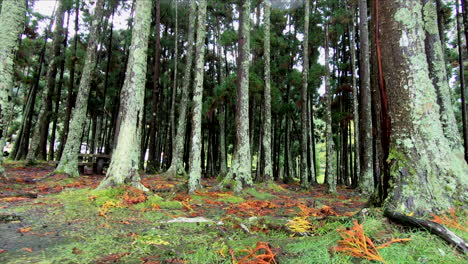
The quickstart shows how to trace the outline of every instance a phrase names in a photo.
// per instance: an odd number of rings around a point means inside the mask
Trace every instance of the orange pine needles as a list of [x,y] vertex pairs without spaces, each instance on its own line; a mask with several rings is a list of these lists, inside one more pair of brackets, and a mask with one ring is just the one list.
[[[272,252],[267,242],[257,242],[256,248],[253,249],[249,247],[248,249],[240,250],[243,252],[247,252],[248,254],[241,259],[237,260],[232,250],[230,250],[230,253],[232,258],[233,264],[277,264],[276,260],[275,259],[276,254]],[[259,251],[263,251],[262,255],[257,253],[262,253]]]
[[449,214],[443,214],[440,218],[438,215],[432,214],[433,219],[431,220],[434,222],[453,228],[468,232],[468,228],[465,227],[468,225],[468,222],[465,222],[463,225],[458,222],[460,221],[456,215],[455,209],[451,208],[449,211]]
[[355,257],[379,261],[385,263],[378,250],[379,249],[386,247],[394,243],[399,243],[403,242],[410,241],[410,239],[392,239],[388,242],[376,247],[370,238],[365,235],[363,230],[363,226],[356,221],[354,221],[354,225],[349,229],[344,229],[338,230],[342,240],[338,241],[338,246],[334,247],[336,252],[341,252],[348,255]]

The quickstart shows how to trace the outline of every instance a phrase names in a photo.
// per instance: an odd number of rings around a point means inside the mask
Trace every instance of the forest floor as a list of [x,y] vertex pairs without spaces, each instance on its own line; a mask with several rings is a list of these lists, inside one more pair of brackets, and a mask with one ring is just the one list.
[[[194,195],[186,195],[184,179],[168,180],[159,175],[143,175],[143,183],[156,194],[147,196],[133,188],[117,188],[99,191],[94,190],[104,176],[86,174],[74,179],[61,175],[41,179],[53,170],[52,166],[43,163],[29,168],[21,163],[7,163],[8,181],[0,185],[0,214],[0,263],[236,263],[240,264],[255,263],[373,263],[372,259],[387,263],[468,263],[468,258],[427,232],[403,228],[389,223],[378,209],[371,209],[367,215],[356,214],[365,206],[365,202],[354,190],[341,187],[335,195],[328,194],[323,186],[318,186],[306,191],[297,184],[261,184],[245,190],[240,196],[230,191],[216,191],[216,179],[203,179],[204,189]],[[364,254],[368,259],[358,258],[345,254],[346,249],[342,239],[356,230],[356,218],[362,223],[362,231],[377,247],[396,238],[410,239],[402,243],[396,243],[374,251],[370,246]],[[462,223],[461,230],[452,229],[458,234],[468,240],[465,217],[456,219]],[[38,193],[38,198],[20,197],[26,193]],[[362,249],[350,249],[356,257]]]

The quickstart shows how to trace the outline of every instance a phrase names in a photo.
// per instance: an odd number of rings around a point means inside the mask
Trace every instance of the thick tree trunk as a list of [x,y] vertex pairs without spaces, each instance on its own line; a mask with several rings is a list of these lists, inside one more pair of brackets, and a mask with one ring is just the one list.
[[359,26],[360,46],[360,69],[361,87],[360,91],[361,99],[361,118],[360,116],[362,146],[360,175],[359,178],[359,187],[360,191],[367,195],[371,194],[374,189],[373,162],[372,161],[372,126],[371,103],[370,76],[370,62],[369,58],[370,54],[369,43],[367,0],[359,0],[359,14],[360,22]]
[[308,150],[308,137],[307,124],[309,123],[307,110],[308,86],[309,64],[308,52],[309,50],[308,46],[309,38],[309,22],[310,4],[310,0],[304,0],[305,4],[304,24],[303,55],[303,62],[301,96],[301,138],[300,142],[301,148],[301,188],[309,188],[309,181],[308,183],[309,176],[309,172],[307,156]]
[[[0,43],[0,147],[2,154],[5,141],[5,136],[12,109],[11,108],[11,102],[12,98],[11,91],[13,87],[14,73],[14,57],[18,47],[18,36],[22,31],[25,17],[25,1],[19,0],[4,0],[2,6],[2,11],[0,15]],[[0,155],[0,178],[6,177],[4,168],[3,167],[3,155]]]
[[38,120],[35,127],[36,133],[33,133],[31,143],[30,149],[28,153],[27,159],[33,161],[37,158],[41,160],[46,160],[46,150],[48,134],[53,102],[53,98],[55,91],[57,70],[63,57],[61,54],[61,46],[63,43],[64,32],[63,25],[66,8],[63,1],[58,1],[58,8],[55,19],[55,27],[53,35],[53,43],[49,52],[50,60],[47,70],[46,81],[46,86],[43,91],[42,95],[41,106],[39,113]]
[[193,97],[192,104],[192,121],[191,146],[189,156],[189,193],[192,193],[203,186],[201,184],[202,163],[206,162],[201,158],[202,154],[203,133],[202,135],[202,115],[203,91],[204,69],[205,40],[206,32],[206,16],[207,0],[200,0],[197,15],[197,36],[195,46],[196,51],[195,62],[195,76]]
[[90,35],[83,69],[77,96],[76,103],[70,123],[68,136],[61,159],[55,171],[57,173],[65,173],[73,177],[79,176],[78,167],[78,155],[80,151],[82,134],[82,128],[86,121],[86,117],[90,88],[91,76],[96,63],[98,38],[99,36],[99,26],[103,13],[104,0],[97,0],[93,19],[90,31]]
[[189,1],[190,9],[187,42],[187,51],[183,79],[181,100],[179,104],[179,115],[177,123],[175,142],[172,157],[171,164],[166,174],[171,175],[184,175],[185,171],[183,158],[184,156],[184,147],[186,139],[187,123],[187,109],[189,102],[191,72],[193,64],[195,23],[196,13],[196,5],[195,1]]
[[381,46],[384,78],[386,83],[391,121],[389,160],[391,183],[384,206],[390,210],[405,213],[413,212],[417,215],[424,215],[430,212],[439,212],[463,203],[467,200],[468,175],[468,166],[463,157],[463,152],[455,149],[451,149],[449,141],[444,135],[435,88],[429,76],[429,66],[426,59],[423,13],[423,6],[420,1],[381,1],[378,14],[381,19],[379,26],[381,30],[381,41],[387,45]]
[[332,193],[336,192],[336,174],[335,176],[336,169],[334,157],[335,156],[333,136],[332,127],[331,106],[332,102],[332,96],[330,82],[329,56],[329,41],[328,22],[326,22],[325,27],[325,86],[326,108],[325,106],[326,132],[326,175],[325,175],[328,186],[328,191]]
[[264,113],[263,126],[263,133],[262,140],[264,155],[263,154],[264,162],[264,179],[268,181],[273,179],[272,147],[271,137],[271,89],[270,54],[270,26],[271,28],[270,22],[271,4],[270,0],[265,0],[264,3],[264,76],[265,80],[264,95],[264,102],[263,109]]
[[244,186],[250,186],[253,184],[251,172],[251,155],[250,148],[249,125],[249,77],[250,55],[250,12],[251,0],[240,0],[240,10],[239,43],[238,72],[237,101],[236,106],[236,138],[235,149],[230,170],[225,180],[227,183],[231,178],[236,181],[234,188],[235,192],[240,192]]
[[147,61],[148,39],[150,30],[151,6],[151,1],[137,1],[136,6],[133,31],[132,32],[132,41],[124,86],[123,85],[121,96],[121,126],[118,140],[116,148],[113,153],[112,159],[106,177],[101,183],[98,188],[103,188],[125,184],[130,184],[135,187],[147,191],[149,190],[141,184],[138,169],[140,154],[140,144],[142,113],[143,110],[144,94],[147,66]]

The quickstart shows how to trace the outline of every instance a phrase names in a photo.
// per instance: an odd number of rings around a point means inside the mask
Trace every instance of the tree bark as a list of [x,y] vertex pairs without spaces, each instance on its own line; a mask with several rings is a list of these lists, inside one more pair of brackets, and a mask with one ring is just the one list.
[[244,186],[250,186],[253,184],[251,172],[251,155],[250,148],[249,125],[249,77],[250,55],[250,12],[251,0],[240,0],[240,7],[239,46],[238,69],[237,101],[236,106],[236,136],[235,149],[230,170],[224,182],[225,184],[232,179],[236,181],[234,188],[235,192],[240,192]]
[[147,65],[147,61],[148,39],[150,30],[151,6],[151,1],[137,1],[136,6],[133,31],[132,32],[132,40],[124,85],[122,89],[121,98],[121,126],[116,148],[113,154],[109,169],[105,178],[98,187],[100,189],[124,184],[128,184],[145,191],[149,190],[141,184],[138,170],[140,154],[140,147],[141,126]]
[[422,2],[418,1],[381,1],[378,15],[381,19],[379,24],[381,35],[381,41],[386,44],[381,47],[381,52],[383,76],[387,89],[389,112],[391,119],[389,159],[390,183],[388,190],[388,195],[384,203],[384,207],[392,211],[421,215],[443,211],[467,200],[466,190],[468,186],[468,166],[463,157],[463,152],[451,148],[448,140],[444,135],[435,88],[429,76],[429,67],[426,56],[425,47],[425,39]]
[[203,92],[204,68],[205,41],[206,31],[206,16],[207,0],[200,0],[199,3],[197,15],[197,36],[195,46],[196,51],[195,62],[195,74],[194,89],[192,103],[192,121],[191,146],[189,156],[189,194],[194,192],[202,187],[201,183],[202,163],[206,162],[201,158],[202,154],[202,143],[203,139],[202,130],[202,114]]
[[160,0],[155,0],[155,27],[154,31],[155,37],[155,46],[154,65],[153,84],[152,105],[150,118],[149,147],[149,151],[147,169],[145,169],[149,172],[155,172],[157,167],[158,161],[160,157],[157,155],[156,140],[156,122],[158,106],[158,98],[160,91],[159,83],[160,75],[161,56],[160,33],[160,17],[161,19],[160,10]]
[[[463,57],[461,29],[462,17],[459,10],[459,4],[458,0],[456,0],[456,9],[457,39],[458,53],[459,75],[459,80],[461,91],[461,95],[462,127],[463,131],[464,153],[464,158],[468,163],[468,118],[466,96],[465,78],[464,69],[464,61]],[[465,33],[467,30],[465,27]]]
[[359,120],[359,106],[357,80],[355,73],[356,73],[356,60],[355,41],[356,43],[355,36],[355,29],[354,25],[355,21],[355,6],[351,9],[352,14],[352,18],[351,25],[349,25],[350,29],[350,45],[351,65],[353,102],[353,115],[354,147],[354,154],[355,158],[354,163],[354,171],[356,178],[360,178],[360,138],[359,127],[360,129]]
[[270,23],[271,5],[271,0],[265,0],[264,3],[264,76],[265,80],[264,95],[264,102],[263,109],[264,113],[263,128],[263,132],[262,141],[264,153],[263,157],[264,159],[264,178],[267,182],[273,179],[272,147],[271,137],[272,139],[271,130],[271,89],[270,54],[270,35],[271,27]]
[[66,9],[64,1],[58,1],[58,7],[55,19],[55,26],[52,45],[49,54],[50,58],[46,76],[46,86],[43,91],[38,119],[35,128],[36,132],[32,136],[30,149],[26,158],[30,161],[33,161],[37,159],[43,160],[47,160],[47,152],[46,148],[52,109],[54,93],[55,93],[56,80],[57,70],[63,57],[61,55],[61,46],[63,43],[64,32],[63,25]]
[[369,56],[370,52],[369,45],[368,17],[367,0],[359,0],[359,14],[360,22],[359,26],[360,46],[360,69],[361,87],[360,91],[361,99],[361,118],[360,116],[362,146],[360,175],[359,178],[359,188],[361,192],[367,195],[371,194],[374,189],[374,184],[372,152],[372,126],[371,103],[370,76],[370,63]]
[[61,159],[55,171],[57,173],[65,173],[73,177],[79,177],[78,166],[78,155],[80,151],[82,134],[82,128],[86,121],[86,116],[89,96],[92,73],[95,67],[97,54],[97,47],[99,36],[99,26],[103,13],[104,0],[97,0],[92,23],[90,29],[90,35],[83,69],[79,87],[75,106],[70,123],[70,127],[68,136]]
[[329,54],[329,32],[328,30],[329,26],[328,22],[325,22],[325,84],[326,110],[325,108],[326,130],[326,179],[328,186],[328,192],[332,193],[336,193],[336,174],[335,176],[336,169],[334,157],[335,155],[333,136],[332,127],[331,107],[332,101],[332,96],[330,82]]
[[[5,0],[2,5],[2,11],[0,15],[0,43],[0,148],[3,154],[3,149],[5,142],[5,136],[7,127],[10,120],[11,110],[11,102],[12,98],[11,91],[13,87],[14,77],[14,57],[18,47],[18,38],[23,28],[25,16],[25,1],[19,0]],[[6,178],[5,171],[3,165],[3,155],[0,155],[0,178]]]
[[183,158],[187,127],[187,109],[189,102],[191,71],[193,65],[195,23],[196,13],[196,5],[195,1],[189,1],[190,9],[187,42],[187,51],[183,79],[181,100],[179,104],[179,117],[178,117],[176,133],[174,149],[172,155],[171,165],[165,174],[172,175],[185,175],[185,171]]
[[308,99],[308,86],[309,64],[308,52],[309,50],[308,46],[309,38],[309,24],[310,4],[310,0],[304,0],[305,7],[304,22],[303,56],[302,77],[301,98],[300,96],[301,104],[301,139],[300,143],[301,147],[301,188],[309,188],[309,172],[307,156],[308,150],[308,137],[307,124],[309,123],[308,116],[307,97]]

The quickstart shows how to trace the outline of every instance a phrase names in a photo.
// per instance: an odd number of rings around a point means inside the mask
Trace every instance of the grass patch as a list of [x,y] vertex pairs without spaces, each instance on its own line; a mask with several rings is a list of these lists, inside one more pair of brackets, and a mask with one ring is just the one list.
[[259,191],[254,188],[249,188],[245,190],[244,189],[243,193],[249,195],[250,195],[260,200],[271,200],[277,198],[275,195],[265,192],[263,192]]

